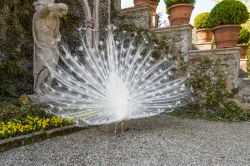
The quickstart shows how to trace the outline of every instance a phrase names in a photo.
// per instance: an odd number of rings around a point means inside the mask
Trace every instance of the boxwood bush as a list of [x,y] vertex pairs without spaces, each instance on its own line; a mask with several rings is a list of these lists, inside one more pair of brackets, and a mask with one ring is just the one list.
[[195,0],[165,0],[167,7],[170,7],[177,4],[193,4],[197,1]]
[[209,17],[209,13],[207,12],[203,12],[205,13],[201,13],[196,16],[194,22],[194,26],[197,30],[200,29],[207,28],[211,28],[211,24],[210,26],[208,19]]
[[213,27],[220,26],[218,25],[235,24],[240,24],[244,23],[248,20],[249,16],[247,8],[242,2],[235,0],[223,0],[223,1],[217,4],[211,11],[209,17],[209,24]]
[[249,42],[250,36],[250,32],[248,28],[244,26],[241,27],[243,28],[241,28],[238,40],[239,45],[240,44],[245,44]]

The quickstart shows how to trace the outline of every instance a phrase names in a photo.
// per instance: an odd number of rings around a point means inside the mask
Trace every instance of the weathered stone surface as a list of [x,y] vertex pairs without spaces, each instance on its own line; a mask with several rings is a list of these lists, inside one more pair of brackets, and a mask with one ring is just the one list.
[[184,25],[174,26],[163,28],[155,28],[150,30],[153,32],[158,36],[169,40],[174,42],[174,48],[171,49],[178,53],[178,54],[183,56],[185,61],[187,61],[187,58],[185,58],[188,52],[188,51],[192,49],[192,34],[193,26],[189,24]]
[[117,19],[112,20],[115,25],[119,25],[120,23],[127,24],[133,24],[139,27],[146,28],[153,28],[157,27],[158,20],[157,22],[158,17],[152,9],[149,3],[144,5],[136,6],[119,10],[118,9],[118,13],[120,16],[124,16],[124,18],[123,20]]
[[219,62],[220,66],[218,66],[220,71],[222,72],[227,79],[227,83],[230,90],[231,89],[235,87],[238,80],[238,79],[240,60],[239,55],[240,57],[240,48],[236,47],[232,47],[234,48],[219,49],[203,50],[193,50],[188,52],[189,65],[188,70],[189,72],[197,70],[194,68],[206,57],[214,61]]
[[242,108],[246,111],[250,112],[250,78],[240,78],[238,81],[238,87],[239,91],[237,95],[236,94],[235,99]]
[[208,43],[195,44],[193,45],[193,49],[196,50],[205,50],[212,49],[212,47],[211,42],[206,42]]
[[245,102],[250,103],[250,78],[242,78],[241,79],[240,78],[238,82],[239,92],[238,94],[241,98],[242,96],[243,102]]
[[249,60],[245,59],[240,59],[240,69],[246,72],[247,72],[247,61]]

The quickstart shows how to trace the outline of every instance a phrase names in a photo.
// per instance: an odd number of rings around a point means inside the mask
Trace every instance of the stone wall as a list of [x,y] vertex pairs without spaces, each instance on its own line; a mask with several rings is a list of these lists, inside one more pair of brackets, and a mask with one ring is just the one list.
[[116,1],[115,6],[117,13],[120,16],[112,20],[112,23],[118,26],[122,23],[123,24],[133,24],[137,26],[137,27],[148,28],[148,29],[152,28],[156,28],[158,25],[158,17],[155,12],[156,12],[154,8],[149,4],[142,5],[138,6],[130,7],[131,8],[120,9],[119,5],[121,4]]
[[248,77],[248,73],[247,69],[248,61],[247,59],[240,59],[240,73],[239,77],[244,78],[244,77]]
[[238,76],[239,74],[240,59],[239,54],[240,56],[240,48],[238,47],[234,47],[232,48],[220,49],[200,50],[192,50],[188,52],[188,58],[189,62],[188,71],[191,73],[197,70],[196,68],[205,57],[207,57],[211,60],[218,63],[216,67],[218,67],[221,72],[223,73],[227,80],[227,83],[230,89],[237,87]]
[[[160,37],[170,41],[171,42],[168,42],[170,45],[173,44],[173,48],[171,49],[171,53],[175,52],[173,53],[179,54],[179,56],[183,56],[185,61],[187,61],[187,57],[188,51],[192,49],[192,34],[193,26],[189,24],[185,25],[182,25],[169,27],[163,28],[155,28],[150,30],[155,33],[158,37]],[[171,43],[172,42],[174,43]]]
[[235,100],[239,103],[244,110],[250,112],[250,78],[239,78],[237,86],[238,84],[239,91],[237,95],[235,96]]

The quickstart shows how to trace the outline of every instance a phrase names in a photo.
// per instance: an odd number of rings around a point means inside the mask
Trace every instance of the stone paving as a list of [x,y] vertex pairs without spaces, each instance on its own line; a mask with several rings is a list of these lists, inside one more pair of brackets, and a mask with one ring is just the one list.
[[174,166],[185,165],[193,165],[246,166],[250,166],[250,122],[238,123],[234,123],[212,122],[200,120],[180,119],[165,115],[145,119],[133,120],[125,124],[125,130],[123,134],[114,135],[114,125],[110,125],[90,128],[73,134],[52,139],[14,149],[0,154],[0,166],[36,165],[41,166],[45,165],[50,166],[66,166],[105,165],[130,165],[140,166],[153,165],[169,165]]

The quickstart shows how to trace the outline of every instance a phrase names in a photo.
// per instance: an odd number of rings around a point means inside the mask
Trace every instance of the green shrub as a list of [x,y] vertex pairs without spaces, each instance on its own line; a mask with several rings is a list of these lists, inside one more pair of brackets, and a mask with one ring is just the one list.
[[242,2],[234,0],[224,0],[216,5],[211,11],[209,17],[209,24],[213,27],[220,26],[218,25],[233,24],[240,24],[244,23],[248,20],[249,16],[247,8]]
[[249,42],[250,36],[250,32],[248,28],[244,26],[242,26],[240,32],[238,40],[239,45],[240,44],[247,44]]
[[234,122],[247,120],[248,116],[248,114],[244,113],[242,109],[241,110],[241,106],[240,108],[237,103],[233,101],[229,101],[229,102],[224,103],[224,111],[221,112],[221,116],[224,118]]
[[197,1],[195,0],[165,0],[167,7],[170,7],[177,4],[193,4]]
[[194,22],[194,26],[197,30],[200,29],[207,28],[211,28],[211,27],[208,20],[209,16],[209,13],[207,12],[203,12],[205,13],[201,13],[196,16]]
[[248,48],[247,55],[247,59],[248,61],[247,62],[247,66],[248,76],[250,79],[250,48]]

